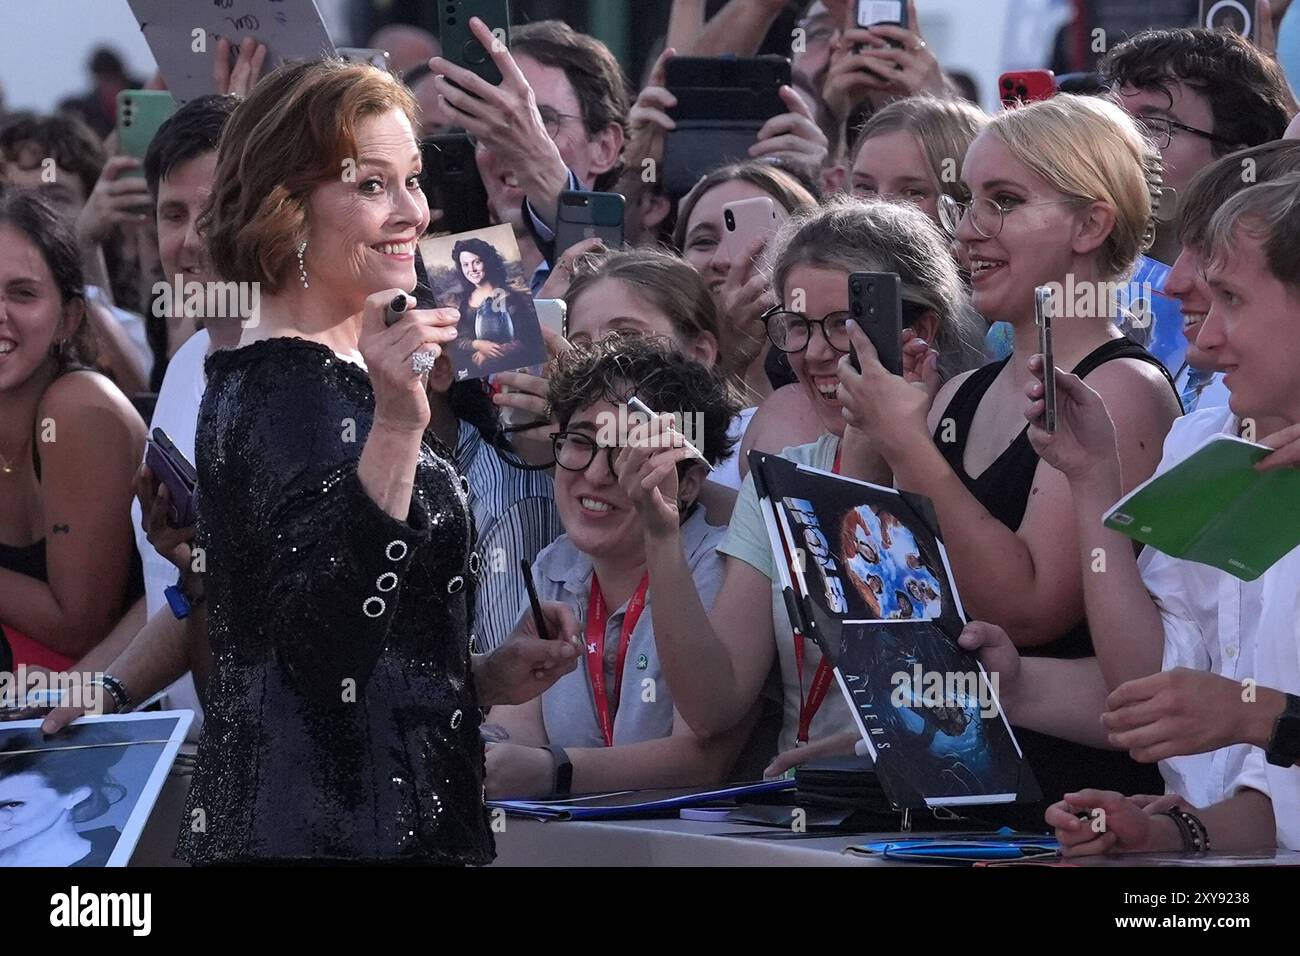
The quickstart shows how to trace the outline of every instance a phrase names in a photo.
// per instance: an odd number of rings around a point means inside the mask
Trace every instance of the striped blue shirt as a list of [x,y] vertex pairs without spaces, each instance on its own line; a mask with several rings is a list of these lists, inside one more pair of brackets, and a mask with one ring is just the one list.
[[546,472],[521,470],[508,464],[471,424],[460,421],[455,463],[469,483],[471,504],[477,532],[476,552],[481,563],[475,594],[474,634],[476,651],[486,653],[501,644],[513,630],[521,602],[528,601],[520,569],[521,557],[533,561],[539,552],[559,537],[563,530],[555,507],[552,478]]

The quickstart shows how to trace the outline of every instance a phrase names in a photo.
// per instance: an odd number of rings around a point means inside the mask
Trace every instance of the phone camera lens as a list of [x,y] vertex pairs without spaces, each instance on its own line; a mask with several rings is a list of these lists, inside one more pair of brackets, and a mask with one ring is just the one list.
[[725,221],[726,227],[730,230],[735,230],[735,222],[734,213],[729,210],[725,212]]

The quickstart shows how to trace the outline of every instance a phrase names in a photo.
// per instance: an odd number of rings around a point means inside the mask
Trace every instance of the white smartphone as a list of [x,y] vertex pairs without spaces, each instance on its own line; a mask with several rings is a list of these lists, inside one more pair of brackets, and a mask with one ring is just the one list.
[[770,197],[759,197],[727,203],[723,207],[723,232],[720,240],[721,250],[730,261],[735,262],[743,255],[751,242],[757,238],[770,239],[780,225],[781,217],[776,203]]
[[534,299],[534,306],[539,322],[542,326],[550,329],[564,338],[568,339],[567,318],[567,305],[563,299],[542,299]]

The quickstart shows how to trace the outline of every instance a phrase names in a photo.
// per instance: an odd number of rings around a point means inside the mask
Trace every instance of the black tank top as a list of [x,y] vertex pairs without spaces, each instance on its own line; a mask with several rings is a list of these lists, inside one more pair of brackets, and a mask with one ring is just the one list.
[[[968,474],[963,463],[971,425],[980,402],[1011,357],[975,370],[960,386],[946,408],[933,439],[949,465],[986,510],[1013,531],[1018,530],[1025,515],[1039,459],[1028,438],[1028,427],[975,479]],[[1163,783],[1156,766],[1134,763],[1125,753],[1095,749],[1018,727],[1016,734],[1043,792],[1043,805],[1018,807],[1009,823],[1042,830],[1045,806],[1060,799],[1063,793],[1091,787],[1126,793],[1163,793]],[[1176,397],[1177,391],[1165,367],[1140,345],[1122,337],[1104,343],[1084,358],[1072,371],[1082,379],[1106,362],[1129,358],[1147,362],[1160,370]],[[1095,654],[1085,619],[1052,643],[1022,650],[1021,655],[1079,659]],[[940,441],[940,432],[949,419],[955,432],[953,441]]]
[[[0,543],[0,567],[35,579],[43,583],[49,583],[47,562],[46,539],[42,538],[26,546],[16,546]],[[130,550],[128,578],[122,608],[124,614],[145,592],[142,559],[134,543]],[[0,671],[12,671],[12,652],[2,624],[0,626],[0,666]],[[35,438],[32,445],[33,466],[38,482],[41,477],[41,467],[38,449],[40,438]]]

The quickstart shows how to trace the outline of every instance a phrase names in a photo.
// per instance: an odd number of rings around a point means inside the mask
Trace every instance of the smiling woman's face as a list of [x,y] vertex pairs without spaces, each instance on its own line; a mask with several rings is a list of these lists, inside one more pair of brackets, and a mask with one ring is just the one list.
[[89,789],[83,787],[70,794],[61,794],[49,787],[42,775],[28,772],[9,775],[0,779],[0,853],[51,830],[66,819],[66,814],[89,795]]
[[485,274],[485,269],[482,259],[476,254],[465,250],[459,255],[460,268],[467,281],[472,285],[477,286],[483,281]]
[[51,346],[63,332],[65,309],[49,265],[39,249],[22,231],[3,224],[0,228],[0,393],[13,388],[27,381],[50,357]]
[[368,295],[392,288],[408,290],[414,288],[416,243],[428,226],[429,210],[418,180],[422,161],[410,121],[401,110],[395,109],[360,120],[356,132],[357,153],[355,174],[323,183],[312,192],[308,204],[308,245],[304,261],[309,281],[318,281],[358,313]]

